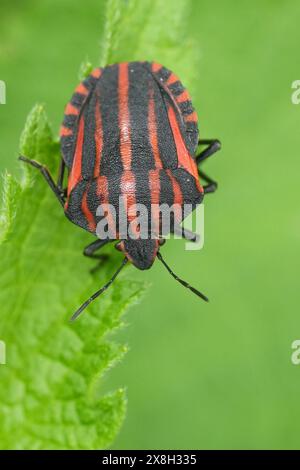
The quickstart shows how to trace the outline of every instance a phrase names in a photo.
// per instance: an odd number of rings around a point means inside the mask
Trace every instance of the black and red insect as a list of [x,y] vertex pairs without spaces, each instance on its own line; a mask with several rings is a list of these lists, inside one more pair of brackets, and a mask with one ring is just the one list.
[[[204,195],[215,191],[218,185],[199,168],[199,164],[220,149],[220,143],[217,139],[199,141],[197,116],[188,93],[177,76],[165,67],[155,62],[126,62],[95,69],[76,89],[65,110],[65,114],[60,133],[62,155],[57,185],[54,181],[46,167],[21,155],[21,160],[39,169],[64,209],[65,214],[72,222],[95,235],[98,220],[97,209],[101,204],[112,204],[118,214],[120,195],[125,197],[133,204],[144,204],[151,211],[151,205],[160,204],[176,205],[190,204],[194,210],[203,200]],[[123,262],[109,282],[78,309],[72,318],[76,317],[111,284],[124,266],[129,261],[141,270],[150,268],[156,257],[162,262],[175,279],[205,300],[208,300],[203,294],[175,275],[162,258],[160,248],[165,241],[158,229],[158,237],[150,236],[146,239],[120,238],[117,229],[115,233],[116,248],[125,254]],[[103,258],[95,252],[113,240],[109,238],[97,239],[84,250],[84,255],[94,258]],[[180,227],[180,236],[196,241],[196,235]],[[183,220],[177,220],[170,228],[170,232],[178,231],[178,224]],[[64,175],[67,167],[68,173],[68,185],[64,189]],[[198,145],[205,145],[205,150],[197,154]],[[199,176],[207,183],[204,187],[200,184]],[[160,227],[159,213],[155,222]]]

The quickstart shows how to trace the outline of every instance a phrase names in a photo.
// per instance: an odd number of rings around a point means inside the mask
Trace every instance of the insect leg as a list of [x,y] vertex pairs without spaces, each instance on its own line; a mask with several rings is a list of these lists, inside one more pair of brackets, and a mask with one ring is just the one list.
[[104,246],[109,242],[114,241],[109,239],[102,240],[98,239],[86,247],[83,252],[84,256],[94,259],[96,259],[99,261],[96,265],[95,267],[90,270],[91,273],[95,273],[101,266],[103,263],[109,259],[109,255],[107,254],[95,254],[96,251],[100,249]]
[[[219,140],[215,139],[208,139],[206,140],[199,140],[199,145],[207,145],[207,148],[198,155],[196,157],[196,162],[198,166],[205,160],[215,153],[221,148],[221,144]],[[218,184],[211,178],[205,174],[202,170],[198,169],[199,176],[209,184],[204,186],[204,193],[206,194],[216,192]]]
[[206,159],[221,149],[221,144],[219,140],[215,139],[208,139],[204,140],[199,140],[198,144],[201,145],[207,145],[209,146],[198,155],[196,157],[196,161],[197,165],[198,165]]
[[23,156],[19,156],[19,160],[24,162],[36,168],[41,172],[45,179],[48,184],[56,196],[62,206],[63,208],[65,204],[65,199],[60,189],[55,183],[49,171],[46,167],[39,163],[34,160],[29,159]]
[[201,178],[206,182],[209,183],[202,188],[204,188],[204,192],[205,194],[212,193],[216,191],[218,186],[217,182],[212,179],[205,174],[202,170],[198,169],[198,173]]
[[107,255],[99,254],[95,254],[96,251],[100,249],[107,244],[107,243],[113,241],[109,239],[102,240],[98,239],[97,240],[88,245],[84,250],[83,255],[84,253],[84,256],[95,259],[103,260],[103,257],[105,257],[105,259],[109,256]]

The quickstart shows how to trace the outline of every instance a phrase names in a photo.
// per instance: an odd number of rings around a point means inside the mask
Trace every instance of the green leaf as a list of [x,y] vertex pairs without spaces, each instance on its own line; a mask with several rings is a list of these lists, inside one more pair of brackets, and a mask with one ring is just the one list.
[[101,66],[111,63],[134,60],[146,60],[159,62],[175,71],[189,88],[197,83],[198,63],[200,59],[199,45],[187,32],[189,28],[189,21],[193,5],[191,0],[178,0],[174,1],[158,0],[107,0],[106,28],[103,39]]
[[87,58],[86,60],[82,62],[80,67],[78,77],[79,77],[79,81],[83,81],[84,79],[88,77],[88,75],[92,72],[93,68],[93,67],[91,63]]
[[[118,253],[111,253],[112,260],[93,276],[88,273],[93,263],[82,256],[82,248],[92,241],[87,233],[71,224],[65,217],[57,201],[40,174],[24,166],[22,180],[18,181],[8,174],[4,176],[3,204],[1,212],[0,253],[1,260],[0,289],[1,316],[0,327],[0,339],[6,343],[7,356],[5,365],[0,365],[0,418],[2,430],[2,438],[0,445],[1,449],[88,449],[105,448],[112,442],[124,417],[126,402],[123,390],[117,390],[106,396],[99,395],[99,380],[105,371],[120,360],[126,349],[108,338],[107,334],[121,325],[121,316],[125,309],[140,296],[142,286],[135,282],[126,280],[126,274],[120,277],[100,300],[92,305],[76,323],[69,323],[69,317],[80,304],[110,277],[119,261]],[[53,139],[43,107],[37,105],[29,116],[21,140],[21,153],[46,164],[54,175],[59,159],[58,145]]]

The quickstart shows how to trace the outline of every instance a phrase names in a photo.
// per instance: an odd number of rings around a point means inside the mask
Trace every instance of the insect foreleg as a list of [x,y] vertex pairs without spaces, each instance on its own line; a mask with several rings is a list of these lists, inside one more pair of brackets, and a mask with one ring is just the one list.
[[90,272],[93,273],[97,271],[101,266],[103,262],[107,261],[109,259],[109,255],[107,254],[96,254],[95,252],[100,249],[104,246],[109,242],[114,241],[110,239],[108,239],[102,240],[98,239],[86,247],[83,252],[84,256],[94,259],[96,259],[100,262],[93,268],[92,268]]
[[204,193],[206,194],[215,192],[217,190],[218,186],[217,182],[212,179],[203,172],[202,170],[198,169],[198,173],[199,175],[204,181],[208,183],[208,184],[203,187],[204,189]]
[[196,161],[197,165],[198,165],[206,159],[221,149],[221,144],[219,140],[215,139],[208,139],[204,140],[199,140],[198,144],[201,145],[208,145],[208,147],[199,154],[196,157]]
[[62,206],[63,208],[65,204],[65,198],[61,190],[55,183],[49,171],[45,166],[34,160],[29,159],[23,156],[19,156],[19,160],[24,162],[36,168],[41,172],[45,179],[48,184],[56,196]]

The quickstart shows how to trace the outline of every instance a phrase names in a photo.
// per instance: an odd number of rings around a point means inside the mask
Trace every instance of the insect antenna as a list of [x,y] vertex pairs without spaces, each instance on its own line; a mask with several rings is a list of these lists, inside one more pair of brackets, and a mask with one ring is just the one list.
[[201,292],[190,285],[185,281],[178,277],[171,269],[164,260],[160,252],[157,252],[157,256],[160,261],[161,261],[168,271],[174,278],[176,280],[185,287],[189,289],[195,294],[207,302],[210,300],[202,293]]
[[76,320],[81,313],[89,306],[89,304],[99,297],[113,282],[121,271],[128,261],[129,260],[125,257],[121,265],[117,270],[109,281],[98,291],[94,294],[85,302],[82,305],[73,315],[70,320],[71,321],[72,321]]

